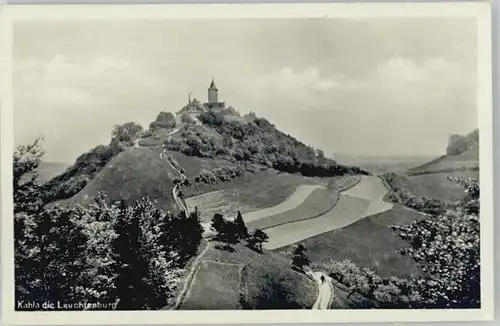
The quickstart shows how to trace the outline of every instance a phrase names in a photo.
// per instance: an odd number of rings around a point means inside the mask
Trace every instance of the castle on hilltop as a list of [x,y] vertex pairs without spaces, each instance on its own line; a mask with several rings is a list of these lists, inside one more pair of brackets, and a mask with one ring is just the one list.
[[176,113],[176,120],[177,124],[182,123],[182,115],[188,115],[192,119],[196,121],[198,120],[198,115],[204,112],[214,111],[215,112],[219,112],[226,109],[225,102],[219,102],[218,97],[218,90],[215,84],[214,78],[211,83],[208,89],[208,102],[204,103],[199,102],[196,98],[191,99],[191,92],[189,95],[188,104]]

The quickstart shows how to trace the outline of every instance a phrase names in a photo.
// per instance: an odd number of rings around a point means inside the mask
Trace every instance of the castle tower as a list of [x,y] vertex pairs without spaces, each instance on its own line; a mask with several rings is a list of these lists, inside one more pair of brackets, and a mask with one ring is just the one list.
[[208,90],[208,104],[214,104],[218,103],[218,90],[215,84],[214,79],[212,79],[212,81]]

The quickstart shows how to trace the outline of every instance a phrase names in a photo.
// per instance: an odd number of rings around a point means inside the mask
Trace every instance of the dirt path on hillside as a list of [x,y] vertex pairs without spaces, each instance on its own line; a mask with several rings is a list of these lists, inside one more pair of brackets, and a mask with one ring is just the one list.
[[337,203],[333,209],[326,213],[316,218],[282,225],[275,227],[269,228],[265,230],[269,237],[269,241],[262,246],[266,249],[271,250],[295,243],[322,233],[347,226],[364,217],[382,212],[391,209],[393,205],[383,201],[383,197],[388,191],[378,177],[372,176],[363,176],[362,180],[355,186],[342,193]]
[[317,271],[308,273],[314,278],[317,283],[318,287],[318,296],[312,308],[313,310],[324,309],[329,309],[330,303],[333,299],[334,295],[333,289],[331,283],[331,278],[323,272]]

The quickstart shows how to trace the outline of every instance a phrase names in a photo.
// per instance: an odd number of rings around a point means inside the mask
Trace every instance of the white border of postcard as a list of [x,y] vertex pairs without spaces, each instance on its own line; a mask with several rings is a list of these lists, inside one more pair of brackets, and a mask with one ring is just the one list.
[[[303,323],[330,322],[462,321],[477,320],[489,320],[493,318],[493,205],[492,106],[491,23],[490,4],[486,2],[469,3],[364,3],[338,4],[205,4],[183,5],[84,5],[6,6],[0,13],[0,90],[1,122],[1,162],[2,254],[2,317],[8,324],[36,324],[57,325],[80,324],[143,324],[196,323]],[[246,18],[359,18],[382,17],[476,17],[478,25],[478,91],[477,100],[480,135],[481,232],[481,309],[429,310],[328,310],[190,311],[100,311],[78,312],[14,312],[13,238],[12,189],[13,117],[11,88],[12,38],[12,22],[19,20],[48,20],[127,19],[163,19],[212,18],[223,19]]]

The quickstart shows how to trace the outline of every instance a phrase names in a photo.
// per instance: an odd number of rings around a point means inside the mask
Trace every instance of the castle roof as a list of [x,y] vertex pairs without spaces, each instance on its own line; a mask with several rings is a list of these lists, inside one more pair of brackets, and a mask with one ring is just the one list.
[[214,79],[212,79],[209,89],[213,89],[217,90],[217,87],[216,87]]

